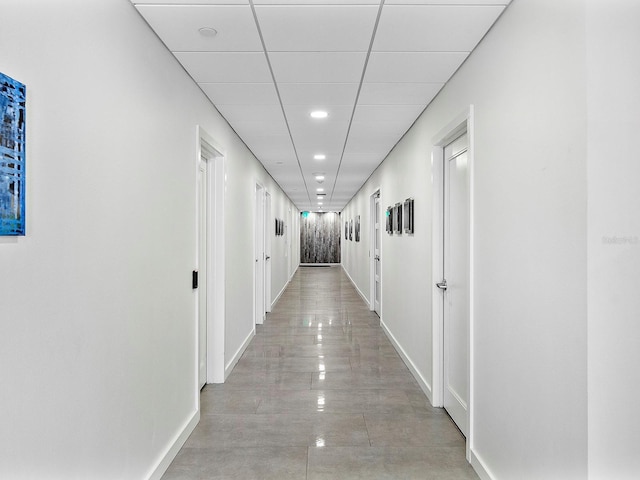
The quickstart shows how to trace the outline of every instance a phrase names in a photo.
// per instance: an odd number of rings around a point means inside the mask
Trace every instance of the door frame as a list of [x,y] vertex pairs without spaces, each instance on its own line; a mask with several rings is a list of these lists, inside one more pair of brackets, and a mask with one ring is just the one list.
[[[208,209],[209,217],[207,236],[209,243],[207,262],[207,284],[206,293],[197,289],[196,302],[196,378],[198,378],[200,353],[198,336],[199,326],[198,295],[207,295],[207,370],[206,383],[223,383],[225,379],[224,368],[225,322],[225,233],[224,229],[225,179],[225,151],[214,138],[198,125],[196,129],[196,183],[199,179],[199,163],[202,158],[206,158],[208,170]],[[198,240],[196,237],[196,265],[197,261]],[[200,222],[196,218],[196,232]],[[196,198],[196,203],[200,200]]]
[[[381,207],[382,203],[381,196],[381,191],[380,187],[376,187],[370,197],[370,249],[370,303],[370,311],[375,311],[375,239],[375,204],[376,196],[380,198],[379,203]],[[382,313],[382,260],[380,262],[380,297],[379,301],[380,305],[380,318]],[[380,258],[382,259],[382,230],[380,231]],[[380,206],[380,230],[382,227],[382,209]]]
[[272,237],[275,229],[272,212],[272,197],[270,192],[265,187],[264,192],[264,205],[265,209],[264,214],[264,252],[265,256],[264,267],[264,293],[265,313],[270,313],[272,310],[272,294],[271,290],[272,278],[272,264],[271,260],[272,256]]
[[[254,318],[253,322],[255,331],[255,325],[263,324],[266,310],[266,300],[264,292],[265,288],[265,271],[266,267],[265,256],[265,197],[265,188],[261,183],[256,181],[254,189],[254,266],[253,285],[254,299],[253,306]],[[258,305],[259,299],[261,303]],[[259,295],[258,291],[262,292]]]
[[474,150],[475,146],[474,135],[474,108],[471,104],[468,109],[457,116],[433,137],[433,146],[431,158],[432,182],[432,274],[431,280],[433,349],[432,394],[432,404],[437,407],[442,407],[444,402],[444,296],[435,284],[443,279],[444,272],[444,216],[444,147],[466,130],[468,136],[469,196],[469,297],[469,361],[468,370],[469,374],[467,420],[468,429],[466,446],[467,450],[467,460],[470,460],[470,452],[473,446],[474,421],[474,332],[475,322],[474,253],[475,249],[474,214]]

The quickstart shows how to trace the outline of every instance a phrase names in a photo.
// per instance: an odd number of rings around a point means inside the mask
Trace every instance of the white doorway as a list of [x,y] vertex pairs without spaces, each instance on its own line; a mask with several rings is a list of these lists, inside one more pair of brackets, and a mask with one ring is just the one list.
[[370,270],[370,288],[371,308],[380,318],[381,314],[381,237],[382,221],[380,205],[380,192],[378,189],[371,197],[370,204],[371,220],[370,218],[371,232],[370,248],[372,252]]
[[265,312],[271,312],[271,304],[272,300],[271,289],[271,270],[272,266],[271,257],[271,241],[275,231],[275,226],[271,212],[271,194],[265,190],[264,228],[264,244],[265,258],[264,281],[265,286],[264,291]]
[[470,309],[469,286],[469,234],[470,226],[469,203],[468,139],[466,132],[444,147],[443,244],[443,280],[438,283],[443,294],[443,351],[444,355],[443,370],[444,387],[443,406],[463,433],[467,436],[468,428],[469,371],[469,317]]
[[435,137],[432,157],[433,221],[432,227],[433,368],[433,386],[432,397],[434,406],[444,407],[466,438],[468,455],[473,442],[473,326],[473,246],[474,242],[473,221],[473,106],[457,117]]
[[207,343],[207,325],[208,303],[207,294],[208,272],[209,228],[209,192],[208,169],[207,161],[206,157],[201,157],[199,164],[198,173],[197,193],[198,201],[198,260],[197,287],[201,293],[198,296],[198,382],[200,389],[204,387],[207,382],[207,358],[208,354]]
[[265,202],[264,189],[261,184],[256,184],[255,192],[254,233],[254,309],[254,315],[255,323],[259,325],[264,323],[265,305],[265,297],[264,293],[265,289],[265,254],[264,245],[265,217],[264,213],[265,209]]
[[225,260],[224,255],[224,152],[204,130],[198,127],[196,195],[197,239],[196,255],[197,275],[197,330],[197,351],[196,366],[198,387],[202,388],[206,383],[224,383],[225,304],[224,281]]

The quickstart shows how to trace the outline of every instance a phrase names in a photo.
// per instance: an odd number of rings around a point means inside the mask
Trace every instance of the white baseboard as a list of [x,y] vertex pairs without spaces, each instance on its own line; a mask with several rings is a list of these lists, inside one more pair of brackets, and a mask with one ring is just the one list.
[[189,420],[188,419],[183,428],[179,431],[174,440],[168,447],[165,452],[147,477],[150,480],[160,480],[187,440],[199,422],[200,418],[200,411],[196,410]]
[[381,327],[400,356],[409,369],[430,402],[433,406],[433,401],[432,388],[428,381],[424,378],[417,368],[382,320],[381,321]]
[[299,263],[291,274],[288,281],[289,281],[289,284],[292,281],[295,274],[298,270],[300,265]]
[[226,380],[233,369],[238,362],[241,357],[251,341],[255,335],[255,330],[252,330],[248,336],[225,367],[224,378],[226,382]]
[[276,297],[272,302],[271,307],[271,309],[272,311],[278,301],[285,291],[289,284],[291,280],[288,280],[283,287]]
[[345,266],[341,264],[342,269],[352,284],[353,286],[362,298],[367,305],[371,308],[371,305],[368,298],[361,291],[355,282],[344,267]]
[[470,457],[469,461],[473,468],[479,476],[481,480],[494,480],[495,477],[492,475],[486,465],[475,452],[474,452],[472,448],[469,452]]

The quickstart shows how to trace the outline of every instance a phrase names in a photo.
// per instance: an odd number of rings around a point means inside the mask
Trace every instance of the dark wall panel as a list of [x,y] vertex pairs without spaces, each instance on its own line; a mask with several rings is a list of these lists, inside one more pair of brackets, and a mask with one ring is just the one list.
[[341,259],[340,245],[341,237],[341,227],[340,214],[332,212],[321,213],[311,212],[301,214],[301,235],[300,239],[301,249],[301,263],[340,263]]

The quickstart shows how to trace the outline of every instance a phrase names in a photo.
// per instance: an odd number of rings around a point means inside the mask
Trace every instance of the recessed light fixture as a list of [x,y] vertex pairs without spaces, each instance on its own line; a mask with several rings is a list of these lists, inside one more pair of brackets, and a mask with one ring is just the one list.
[[316,177],[315,175],[315,180],[320,183],[324,181],[325,177],[322,175],[317,175]]
[[323,203],[322,202],[318,202],[318,205],[323,205]]
[[202,27],[198,29],[199,32],[202,36],[211,38],[216,36],[218,32],[217,31],[217,30],[211,27]]
[[328,112],[320,110],[315,110],[317,111],[312,111],[310,114],[311,117],[317,119],[323,119],[328,117]]
[[324,154],[316,154],[315,156],[314,154],[314,159],[317,160],[324,160],[326,159],[326,155]]
[[316,191],[319,192],[323,192],[324,190],[324,188],[317,188]]

